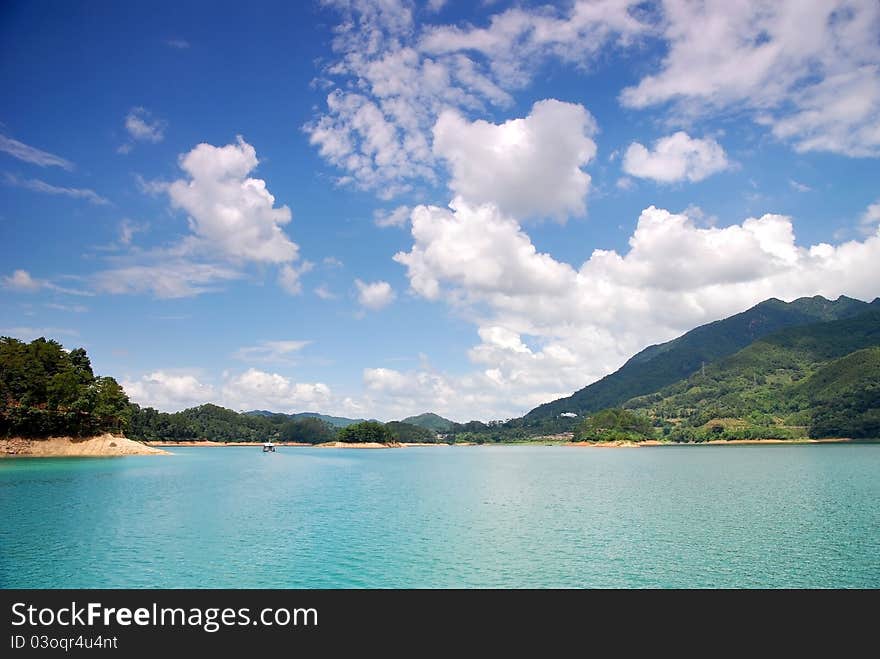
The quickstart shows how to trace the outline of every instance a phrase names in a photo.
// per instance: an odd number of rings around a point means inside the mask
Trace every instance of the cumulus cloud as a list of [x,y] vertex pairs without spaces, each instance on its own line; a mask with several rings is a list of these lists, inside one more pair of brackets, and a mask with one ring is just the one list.
[[198,405],[212,401],[215,396],[214,386],[201,382],[195,374],[174,371],[156,370],[137,379],[123,379],[121,385],[131,400],[143,406],[148,406],[164,411],[178,411],[187,407]]
[[625,43],[647,28],[628,8],[638,3],[618,0],[578,1],[563,9],[544,7],[537,10],[512,9],[492,17],[490,28],[416,25],[411,3],[401,0],[380,2],[329,2],[341,15],[333,45],[338,58],[327,65],[321,80],[331,88],[326,98],[326,107],[304,128],[324,159],[342,172],[338,182],[376,191],[383,198],[389,198],[408,190],[419,181],[436,182],[438,165],[430,147],[431,132],[439,115],[448,108],[468,112],[512,106],[512,92],[525,86],[536,68],[549,57],[558,57],[579,66],[593,60],[608,43]]
[[255,148],[239,137],[237,143],[219,147],[204,143],[198,145],[180,159],[180,165],[189,178],[176,180],[168,186],[168,193],[173,206],[188,212],[190,227],[198,241],[227,258],[274,263],[284,263],[297,259],[299,247],[289,239],[282,229],[292,218],[290,209],[286,206],[275,207],[275,198],[268,190],[264,180],[247,176],[258,164]]
[[377,311],[391,304],[396,296],[390,284],[385,281],[365,282],[356,278],[355,283],[358,293],[358,301],[360,305],[370,310]]
[[222,388],[222,399],[227,406],[239,410],[266,409],[279,412],[290,413],[325,408],[332,398],[331,389],[324,383],[297,383],[286,377],[276,373],[269,373],[252,368],[240,374],[231,376],[226,379]]
[[623,161],[623,170],[629,175],[640,178],[647,178],[664,183],[678,182],[686,179],[692,182],[700,181],[715,173],[725,170],[729,165],[725,150],[712,138],[700,139],[691,137],[682,130],[672,135],[657,139],[650,150],[640,143],[634,141],[626,150]]
[[699,118],[744,111],[799,151],[827,151],[853,156],[872,156],[880,153],[880,74],[880,6],[873,0],[746,2],[667,0],[653,4],[632,0],[575,0],[560,7],[546,5],[514,7],[492,14],[481,24],[417,24],[412,3],[401,0],[379,2],[327,2],[340,14],[333,45],[337,57],[327,63],[320,79],[329,90],[325,106],[304,128],[324,159],[340,171],[339,182],[375,191],[386,200],[422,182],[437,183],[437,160],[430,148],[430,132],[440,114],[449,108],[466,115],[511,106],[513,93],[528,86],[542,66],[551,60],[584,70],[600,65],[611,50],[635,52],[649,39],[657,40],[665,54],[657,68],[621,92],[620,103],[631,108],[663,107],[671,124],[690,124]]
[[[235,143],[219,147],[202,142],[180,158],[178,163],[187,176],[170,182],[147,182],[137,176],[143,191],[149,194],[167,193],[172,207],[186,211],[190,233],[177,243],[145,251],[132,249],[129,253],[112,257],[112,266],[91,276],[92,285],[99,291],[113,293],[150,293],[159,298],[188,297],[215,290],[225,282],[244,277],[246,266],[252,263],[278,265],[278,284],[289,294],[298,294],[301,290],[301,276],[314,267],[308,260],[296,265],[300,248],[286,234],[283,227],[291,221],[292,213],[286,205],[278,207],[264,180],[249,176],[259,163],[254,147],[239,137]],[[135,227],[129,224],[128,239]]]
[[621,99],[624,105],[638,109],[672,102],[676,115],[686,117],[728,110],[751,110],[759,122],[769,126],[777,137],[792,142],[798,151],[828,151],[853,156],[867,156],[880,154],[880,43],[875,36],[880,32],[880,5],[872,0],[836,0],[806,3],[799,0],[731,3],[720,0],[696,3],[685,0],[664,0],[661,30],[669,49],[658,70],[622,92]]
[[121,383],[131,400],[143,406],[148,406],[171,412],[211,402],[236,410],[266,409],[286,413],[325,408],[332,399],[332,392],[327,385],[320,383],[297,383],[282,375],[251,368],[241,373],[225,373],[220,385],[207,382],[197,373],[183,370],[157,370],[134,379],[125,379]]
[[131,138],[136,141],[155,143],[161,142],[164,138],[164,132],[167,127],[167,122],[158,118],[154,118],[149,111],[142,107],[135,107],[130,110],[125,119],[125,128]]
[[538,251],[520,225],[490,204],[475,205],[457,198],[448,209],[420,205],[412,213],[413,248],[394,257],[406,267],[412,291],[419,296],[470,308],[481,340],[468,354],[478,369],[464,378],[443,377],[455,391],[466,391],[465,378],[477,393],[482,386],[494,400],[486,406],[500,416],[520,414],[534,404],[568,394],[619,367],[632,354],[650,344],[667,340],[697,325],[733,314],[771,296],[787,299],[818,294],[833,298],[844,294],[871,300],[880,293],[880,235],[876,232],[863,241],[805,246],[796,243],[793,221],[787,216],[768,214],[725,227],[700,227],[687,215],[650,207],[642,212],[626,253],[597,249],[577,268]]
[[596,131],[596,122],[583,106],[550,99],[535,103],[527,117],[508,121],[498,125],[481,120],[469,122],[454,110],[443,111],[433,129],[433,152],[448,163],[452,176],[449,186],[454,193],[476,203],[493,202],[505,213],[520,218],[551,216],[564,221],[569,215],[583,215],[586,210],[585,202],[591,179],[582,169],[596,154],[596,145],[592,138]]
[[73,163],[59,156],[28,145],[4,135],[0,135],[0,151],[4,152],[13,157],[23,161],[43,167],[56,166],[69,171],[74,169]]
[[66,196],[76,199],[83,199],[94,205],[110,205],[110,201],[93,190],[89,189],[57,186],[38,179],[23,179],[7,172],[4,177],[7,185],[18,187],[45,194]]

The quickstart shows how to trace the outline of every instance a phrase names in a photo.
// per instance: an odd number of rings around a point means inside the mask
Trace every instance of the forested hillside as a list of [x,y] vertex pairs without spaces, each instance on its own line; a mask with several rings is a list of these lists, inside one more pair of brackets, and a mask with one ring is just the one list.
[[119,384],[111,377],[95,376],[85,349],[79,348],[67,352],[57,341],[40,338],[28,343],[9,337],[0,337],[0,436],[44,437],[49,436],[86,436],[108,431],[121,432],[125,430],[131,414],[128,398]]

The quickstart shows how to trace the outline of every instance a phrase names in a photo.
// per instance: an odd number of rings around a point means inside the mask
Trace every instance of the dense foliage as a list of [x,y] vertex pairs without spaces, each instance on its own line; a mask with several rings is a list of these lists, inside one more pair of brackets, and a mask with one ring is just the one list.
[[366,421],[354,424],[341,429],[338,434],[338,441],[354,443],[388,443],[394,441],[392,434],[386,426],[381,423],[374,421]]
[[280,424],[271,418],[249,416],[212,404],[207,404],[174,413],[163,413],[150,408],[133,407],[129,436],[135,439],[160,441],[207,440],[221,442],[262,442],[268,439],[277,439]]
[[286,442],[294,442],[314,444],[335,441],[337,436],[337,430],[327,422],[317,417],[303,417],[290,419],[279,426],[279,440]]
[[428,412],[418,415],[405,418],[401,422],[420,427],[438,433],[447,432],[453,429],[454,423],[448,419],[442,417],[434,413]]
[[616,441],[625,441],[638,442],[653,438],[654,429],[650,420],[643,415],[619,408],[612,408],[597,412],[583,420],[577,427],[574,433],[573,441],[601,442]]
[[438,442],[437,433],[429,429],[408,423],[397,421],[393,421],[385,424],[385,427],[389,432],[394,441],[401,442],[410,442],[431,443]]
[[130,409],[127,395],[112,377],[95,377],[85,349],[79,348],[67,352],[58,342],[41,338],[28,343],[7,337],[0,337],[0,435],[33,437],[58,436],[88,436],[107,431],[122,432],[126,430],[130,416]]
[[709,439],[762,439],[813,436],[878,437],[876,424],[880,406],[880,379],[874,351],[861,349],[880,345],[880,311],[872,311],[853,318],[786,329],[754,343],[743,350],[657,392],[627,401],[625,407],[647,413],[663,428],[666,436],[675,441],[705,441]]

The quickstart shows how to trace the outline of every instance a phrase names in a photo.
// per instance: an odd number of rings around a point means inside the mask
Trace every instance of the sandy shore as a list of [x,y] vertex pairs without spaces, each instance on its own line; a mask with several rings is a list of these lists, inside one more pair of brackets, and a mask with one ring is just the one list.
[[366,442],[358,443],[352,443],[340,442],[329,442],[313,445],[317,448],[335,448],[358,449],[378,449],[399,448],[403,448],[404,444],[395,442],[387,443]]
[[623,441],[603,442],[573,442],[561,445],[565,446],[579,447],[600,448],[638,448],[648,446],[661,446],[667,444],[656,440],[646,440],[642,442],[627,442]]
[[[153,447],[253,447],[262,448],[263,442],[218,442],[207,440],[196,440],[194,441],[166,442],[152,441],[143,442],[147,445]],[[313,446],[313,444],[293,442],[272,442],[276,446],[293,446],[302,447]]]
[[14,438],[0,439],[0,458],[29,457],[105,457],[139,455],[170,455],[169,452],[120,436],[109,434],[88,438],[54,437],[43,439]]

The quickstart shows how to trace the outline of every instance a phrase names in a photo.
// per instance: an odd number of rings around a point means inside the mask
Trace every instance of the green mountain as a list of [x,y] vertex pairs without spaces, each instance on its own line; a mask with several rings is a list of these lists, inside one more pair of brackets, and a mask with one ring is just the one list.
[[762,338],[734,354],[699,369],[688,377],[650,394],[635,397],[624,403],[623,407],[643,413],[661,424],[672,423],[684,439],[705,438],[712,433],[728,438],[756,435],[764,438],[799,436],[878,436],[877,422],[880,415],[880,310],[872,310],[855,317],[785,329]]
[[278,413],[265,410],[254,410],[242,413],[249,416],[272,417],[283,417],[289,419],[294,419],[315,418],[325,422],[334,427],[341,428],[365,421],[365,419],[355,419],[326,415],[314,412],[306,412],[290,414]]
[[401,423],[409,424],[436,432],[448,432],[453,428],[454,422],[431,412],[427,412],[422,414],[405,418]]
[[[671,341],[646,348],[631,358],[617,371],[567,397],[544,404],[532,410],[514,425],[537,426],[557,418],[556,425],[565,425],[566,420],[559,420],[561,413],[574,413],[581,415],[607,408],[619,406],[631,398],[651,393],[687,377],[708,364],[733,354],[759,339],[785,328],[850,317],[869,310],[872,306],[880,307],[880,299],[870,304],[843,296],[832,302],[820,296],[799,298],[789,303],[772,298],[736,315],[698,327]],[[568,426],[574,426],[578,419],[567,419]]]

